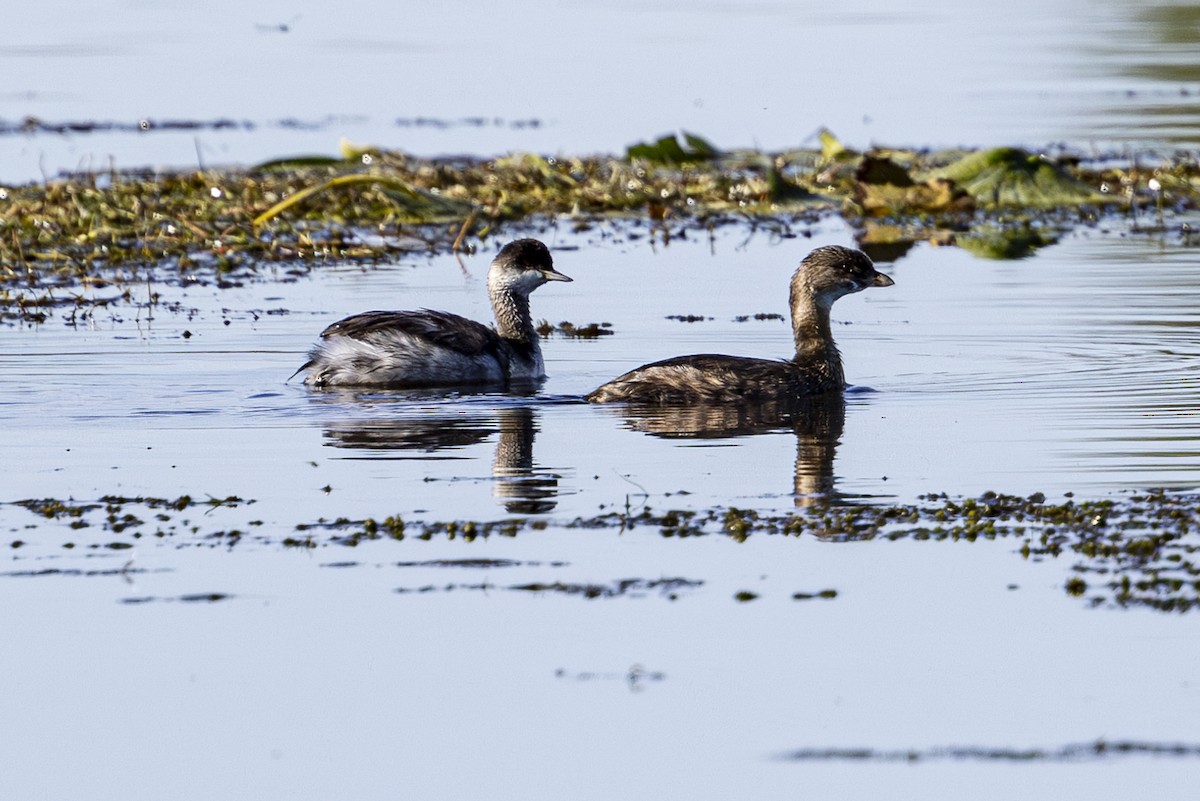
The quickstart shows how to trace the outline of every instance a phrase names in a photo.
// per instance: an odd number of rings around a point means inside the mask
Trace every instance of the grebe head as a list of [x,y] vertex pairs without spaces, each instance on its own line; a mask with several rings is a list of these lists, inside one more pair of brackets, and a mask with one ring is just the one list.
[[862,251],[840,246],[826,246],[815,249],[802,261],[793,276],[791,284],[791,300],[793,308],[807,298],[813,298],[818,305],[828,310],[837,299],[870,287],[884,287],[893,285],[894,281],[886,275],[877,271],[871,259]]
[[550,252],[540,240],[528,238],[513,241],[503,247],[492,262],[488,276],[488,287],[491,292],[503,291],[527,297],[534,289],[549,281],[572,282],[571,278],[555,270]]

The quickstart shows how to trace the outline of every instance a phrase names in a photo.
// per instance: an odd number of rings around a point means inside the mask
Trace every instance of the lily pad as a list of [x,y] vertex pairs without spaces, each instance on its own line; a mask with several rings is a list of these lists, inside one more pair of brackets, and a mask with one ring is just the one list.
[[1110,200],[1068,174],[1058,165],[1042,157],[1017,148],[996,148],[968,155],[956,162],[934,172],[932,177],[952,180],[981,204],[993,206],[1057,207]]
[[680,143],[675,135],[664,136],[652,143],[638,143],[627,148],[627,158],[632,159],[640,159],[657,163],[671,165],[711,161],[721,156],[721,151],[703,138],[685,131],[682,135],[684,142]]

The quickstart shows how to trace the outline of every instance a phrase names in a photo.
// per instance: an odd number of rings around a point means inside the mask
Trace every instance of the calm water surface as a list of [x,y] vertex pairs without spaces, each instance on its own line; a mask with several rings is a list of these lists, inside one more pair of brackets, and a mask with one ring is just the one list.
[[[533,298],[537,317],[610,324],[616,334],[593,341],[550,338],[545,347],[550,378],[535,397],[426,397],[394,393],[314,393],[286,380],[321,327],[347,312],[383,305],[443,308],[486,319],[486,256],[413,258],[371,268],[328,265],[296,278],[270,273],[231,289],[158,283],[159,307],[118,305],[75,328],[56,318],[39,328],[9,329],[0,340],[0,414],[6,434],[5,498],[238,497],[255,503],[177,511],[129,506],[164,538],[129,539],[93,510],[84,530],[5,504],[0,519],[12,547],[0,583],[5,608],[3,670],[15,692],[0,701],[9,785],[18,797],[463,797],[786,795],[928,797],[970,789],[974,798],[1051,797],[1067,788],[1107,799],[1178,787],[1195,771],[1194,759],[1130,757],[1097,763],[927,762],[922,765],[788,761],[796,748],[1054,748],[1106,738],[1164,743],[1200,741],[1192,616],[1090,607],[1062,592],[1072,563],[1022,560],[1018,541],[822,543],[811,537],[663,538],[654,529],[570,528],[571,521],[611,511],[732,506],[780,512],[812,500],[913,501],[920,493],[998,491],[1109,498],[1136,487],[1196,488],[1200,446],[1200,316],[1190,298],[1200,257],[1174,237],[1086,228],[1020,262],[983,261],[960,249],[919,245],[883,268],[897,283],[838,302],[835,331],[854,383],[843,417],[801,430],[760,421],[738,435],[713,416],[646,417],[576,402],[597,383],[650,358],[696,351],[785,356],[790,334],[784,321],[737,318],[784,310],[788,274],[812,246],[853,241],[832,219],[785,240],[735,229],[662,243],[642,230],[602,226],[582,235],[549,232],[557,263],[576,283],[543,287]],[[411,521],[541,518],[546,528],[468,542],[443,536],[306,549],[281,547],[302,523],[394,514]],[[614,599],[511,590],[526,584],[615,586],[628,579],[634,589]],[[796,602],[791,595],[831,589],[836,599]]]
[[[660,243],[641,232],[603,226],[585,235],[553,234],[557,263],[577,283],[544,287],[532,299],[537,318],[610,323],[615,335],[589,341],[550,337],[545,348],[550,377],[534,397],[355,391],[310,392],[297,381],[286,383],[318,331],[347,312],[381,306],[442,308],[489,320],[484,280],[488,256],[416,258],[372,268],[328,266],[296,279],[269,272],[236,288],[154,286],[163,295],[156,309],[115,306],[74,327],[57,319],[39,328],[8,331],[0,359],[8,376],[0,411],[21,425],[9,443],[28,447],[26,477],[12,476],[16,494],[85,494],[116,478],[128,492],[165,494],[164,475],[126,474],[94,455],[121,449],[170,464],[170,481],[182,489],[217,480],[210,492],[260,495],[268,488],[334,485],[338,491],[304,502],[310,515],[376,501],[380,482],[423,478],[421,494],[396,497],[395,512],[424,510],[434,517],[494,513],[492,463],[501,431],[524,440],[533,464],[557,477],[557,511],[581,516],[637,485],[652,496],[685,489],[701,507],[721,498],[783,508],[792,505],[797,433],[782,424],[751,425],[759,436],[721,437],[729,422],[632,415],[623,406],[591,407],[578,398],[602,381],[646,361],[694,351],[786,357],[791,333],[784,319],[753,320],[755,314],[786,314],[786,285],[794,265],[814,246],[851,239],[833,219],[789,240],[732,230]],[[854,295],[835,308],[835,332],[853,385],[830,472],[836,494],[908,501],[925,491],[1101,494],[1139,487],[1195,488],[1199,482],[1200,316],[1191,291],[1200,265],[1196,250],[1147,234],[1087,227],[1022,261],[984,261],[959,248],[918,245],[885,269],[897,286]],[[217,444],[263,466],[224,483],[205,460]],[[476,492],[461,486],[463,466],[478,464]],[[703,436],[681,439],[653,435],[681,429]]]
[[[248,4],[218,0],[201,7],[175,0],[124,0],[80,6],[67,0],[48,0],[10,16],[0,33],[0,131],[0,180],[26,182],[60,170],[251,163],[294,153],[335,153],[339,138],[417,153],[619,152],[627,145],[682,128],[705,135],[721,147],[787,148],[814,144],[813,134],[824,125],[854,145],[954,146],[1023,145],[1038,148],[1065,141],[1079,148],[1189,149],[1200,139],[1199,11],[1194,3],[1061,0],[1017,0],[1002,5],[940,1],[903,4],[883,2],[591,3],[556,0],[525,0],[503,7],[455,0],[426,7],[358,0],[331,5],[307,0]],[[101,122],[106,129],[92,133],[16,133],[28,116],[50,124]],[[142,134],[141,123],[220,122],[221,127],[154,127]]]
[[[753,315],[785,312],[788,274],[812,246],[853,241],[836,218],[778,237],[734,229],[664,241],[636,225],[545,233],[572,285],[548,285],[533,297],[538,318],[612,324],[612,337],[546,342],[548,382],[528,397],[312,392],[287,380],[326,323],[368,307],[439,307],[485,320],[487,256],[412,258],[370,268],[324,265],[297,276],[271,267],[231,288],[137,277],[132,298],[82,319],[0,330],[0,543],[0,675],[0,797],[27,799],[398,798],[1133,798],[1172,795],[1195,783],[1195,757],[1118,756],[1097,760],[790,761],[797,749],[1057,749],[1098,740],[1200,744],[1200,655],[1190,615],[1090,605],[1063,592],[1082,567],[1072,559],[1023,559],[1020,540],[823,542],[812,536],[662,537],[656,529],[572,526],[577,519],[673,509],[785,511],[817,502],[909,503],[928,491],[968,497],[987,491],[1107,499],[1152,486],[1190,493],[1200,484],[1200,251],[1178,237],[1178,217],[1165,236],[1122,222],[1080,229],[1023,261],[984,261],[961,249],[918,245],[882,267],[897,283],[838,302],[835,330],[855,392],[803,425],[689,412],[644,415],[577,402],[593,386],[647,360],[690,352],[786,356],[788,324]],[[514,6],[279,3],[196,5],[140,0],[88,5],[47,1],[9,15],[0,33],[0,180],[21,183],[75,168],[241,164],[297,152],[333,153],[338,137],[421,153],[609,152],[682,126],[725,146],[794,147],[827,125],[853,145],[1070,144],[1077,148],[1195,149],[1200,128],[1197,7],[1184,3],[895,4],[522,2]],[[540,520],[511,537],[432,536],[336,545],[321,521],[397,515],[410,522]],[[108,133],[16,133],[24,117],[116,124]],[[93,507],[53,520],[14,502],[50,498]],[[140,120],[231,121],[234,127],[135,131]],[[117,297],[124,287],[86,287],[87,298]],[[182,510],[144,499],[196,499]],[[287,547],[312,535],[320,548]]]

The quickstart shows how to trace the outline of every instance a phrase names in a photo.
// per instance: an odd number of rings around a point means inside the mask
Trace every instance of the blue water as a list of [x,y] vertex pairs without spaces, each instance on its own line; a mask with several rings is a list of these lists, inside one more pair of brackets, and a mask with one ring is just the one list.
[[[1200,34],[1187,4],[1017,0],[998,7],[938,1],[899,5],[871,0],[838,4],[759,2],[690,4],[525,0],[502,8],[484,3],[450,2],[426,7],[355,0],[334,5],[309,1],[242,3],[123,2],[86,5],[50,0],[10,16],[0,33],[0,67],[9,78],[0,93],[0,119],[10,131],[29,116],[52,125],[79,122],[116,124],[120,130],[87,134],[9,133],[0,137],[0,180],[25,182],[66,170],[244,164],[299,153],[336,154],[339,139],[422,154],[533,152],[605,153],[682,128],[704,135],[721,147],[782,149],[815,144],[814,133],[825,126],[854,146],[1049,146],[1063,141],[1083,150],[1195,148],[1200,130],[1200,81],[1193,58]],[[233,126],[184,130],[152,127],[179,121],[219,122]]]
[[[929,797],[966,785],[981,799],[1080,791],[1104,799],[1177,786],[1195,769],[1189,760],[1129,756],[1096,764],[788,762],[783,756],[800,748],[1054,748],[1106,738],[1163,743],[1197,741],[1190,615],[1090,607],[1063,592],[1074,560],[1025,561],[1018,541],[822,543],[810,537],[662,538],[655,528],[574,528],[573,520],[607,514],[734,507],[781,513],[819,497],[883,503],[935,491],[970,496],[986,490],[1118,499],[1135,487],[1196,488],[1200,448],[1197,312],[1186,289],[1200,262],[1193,250],[1159,236],[1083,230],[1021,262],[982,261],[961,250],[920,245],[884,269],[897,283],[839,301],[835,329],[852,382],[842,434],[827,452],[785,427],[734,437],[672,439],[619,410],[574,402],[598,382],[647,359],[695,350],[783,356],[790,334],[781,320],[736,322],[738,316],[782,310],[790,267],[813,245],[851,240],[833,219],[811,229],[812,239],[777,240],[733,230],[656,247],[613,230],[600,237],[553,235],[557,266],[576,280],[535,294],[535,316],[611,324],[615,334],[595,341],[547,340],[548,381],[537,397],[414,398],[386,393],[314,393],[286,379],[319,329],[346,312],[381,305],[442,307],[483,319],[485,258],[417,257],[374,268],[326,267],[290,283],[248,281],[241,289],[162,285],[159,309],[116,308],[78,329],[56,318],[37,328],[9,329],[0,343],[5,463],[5,499],[239,498],[242,502],[177,512],[131,503],[121,509],[146,521],[131,540],[94,509],[81,530],[13,505],[0,506],[9,555],[0,582],[4,673],[19,692],[0,700],[8,784],[17,797],[430,797],[672,796],[786,795]],[[516,534],[333,545],[322,521],[394,516],[417,521],[542,519]],[[524,584],[616,586],[634,579],[633,593],[609,599],[510,589]],[[46,753],[70,755],[71,770],[56,769]],[[834,600],[792,601],[832,588]],[[708,318],[692,324],[665,319],[678,313]],[[443,563],[500,559],[488,568]],[[313,535],[317,549],[284,546]]]
[[[663,437],[662,422],[577,402],[593,386],[646,360],[696,351],[784,357],[791,342],[786,322],[737,318],[786,311],[787,276],[812,246],[854,243],[854,231],[836,217],[796,227],[794,240],[734,228],[662,242],[640,221],[542,233],[572,284],[549,284],[533,297],[536,318],[612,323],[612,337],[545,342],[548,381],[535,397],[414,397],[389,393],[315,393],[287,380],[325,324],[362,309],[436,307],[487,320],[486,256],[413,256],[370,267],[319,265],[298,277],[269,268],[229,290],[157,276],[117,303],[71,326],[57,310],[42,326],[0,328],[0,535],[1,796],[26,799],[397,798],[1128,798],[1177,793],[1194,779],[1196,759],[1129,755],[1090,761],[788,761],[797,749],[1057,748],[1102,740],[1198,744],[1194,615],[1092,605],[1063,591],[1080,567],[1074,558],[1025,559],[1021,540],[824,542],[812,536],[662,537],[656,527],[578,527],[577,520],[671,510],[787,512],[819,500],[910,503],[928,491],[968,497],[987,491],[1116,500],[1147,486],[1192,493],[1200,483],[1199,253],[1180,232],[1187,212],[1153,232],[1121,219],[1078,229],[1023,261],[984,261],[961,249],[920,244],[882,268],[897,284],[840,300],[833,327],[852,383],[842,429],[830,438],[771,424],[741,435]],[[296,152],[335,152],[339,136],[418,152],[607,151],[684,126],[727,146],[794,147],[826,124],[852,144],[1043,144],[1065,139],[1079,149],[1195,147],[1194,32],[1168,4],[1016,3],[993,11],[939,3],[906,10],[880,4],[569,4],[403,6],[129,2],[82,8],[59,2],[24,8],[0,29],[0,122],[225,118],[252,123],[234,130],[0,135],[0,179],[21,183],[62,169],[240,163]],[[407,538],[337,545],[333,520],[405,519]],[[500,522],[533,519],[514,535],[417,537],[421,521]],[[45,519],[16,501],[50,498],[94,505],[79,518]],[[531,584],[633,589],[615,597],[513,589]],[[80,295],[117,298],[125,287],[85,286]],[[180,511],[146,499],[195,499]]]

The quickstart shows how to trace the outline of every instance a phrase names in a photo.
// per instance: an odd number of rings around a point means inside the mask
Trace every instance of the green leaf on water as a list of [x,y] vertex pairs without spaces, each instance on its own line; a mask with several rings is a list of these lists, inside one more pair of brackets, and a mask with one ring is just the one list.
[[674,134],[663,136],[651,144],[643,143],[632,145],[627,148],[627,159],[640,159],[657,163],[671,165],[711,161],[719,157],[721,153],[716,147],[702,137],[686,132],[682,132],[683,141],[682,145]]
[[1049,207],[1111,201],[1068,174],[1059,166],[1046,158],[1015,148],[1005,147],[973,153],[933,173],[933,176],[952,180],[981,204],[991,206]]
[[858,153],[845,147],[843,143],[828,129],[822,128],[818,134],[820,145],[820,157],[822,162],[839,161],[850,161],[858,157]]

